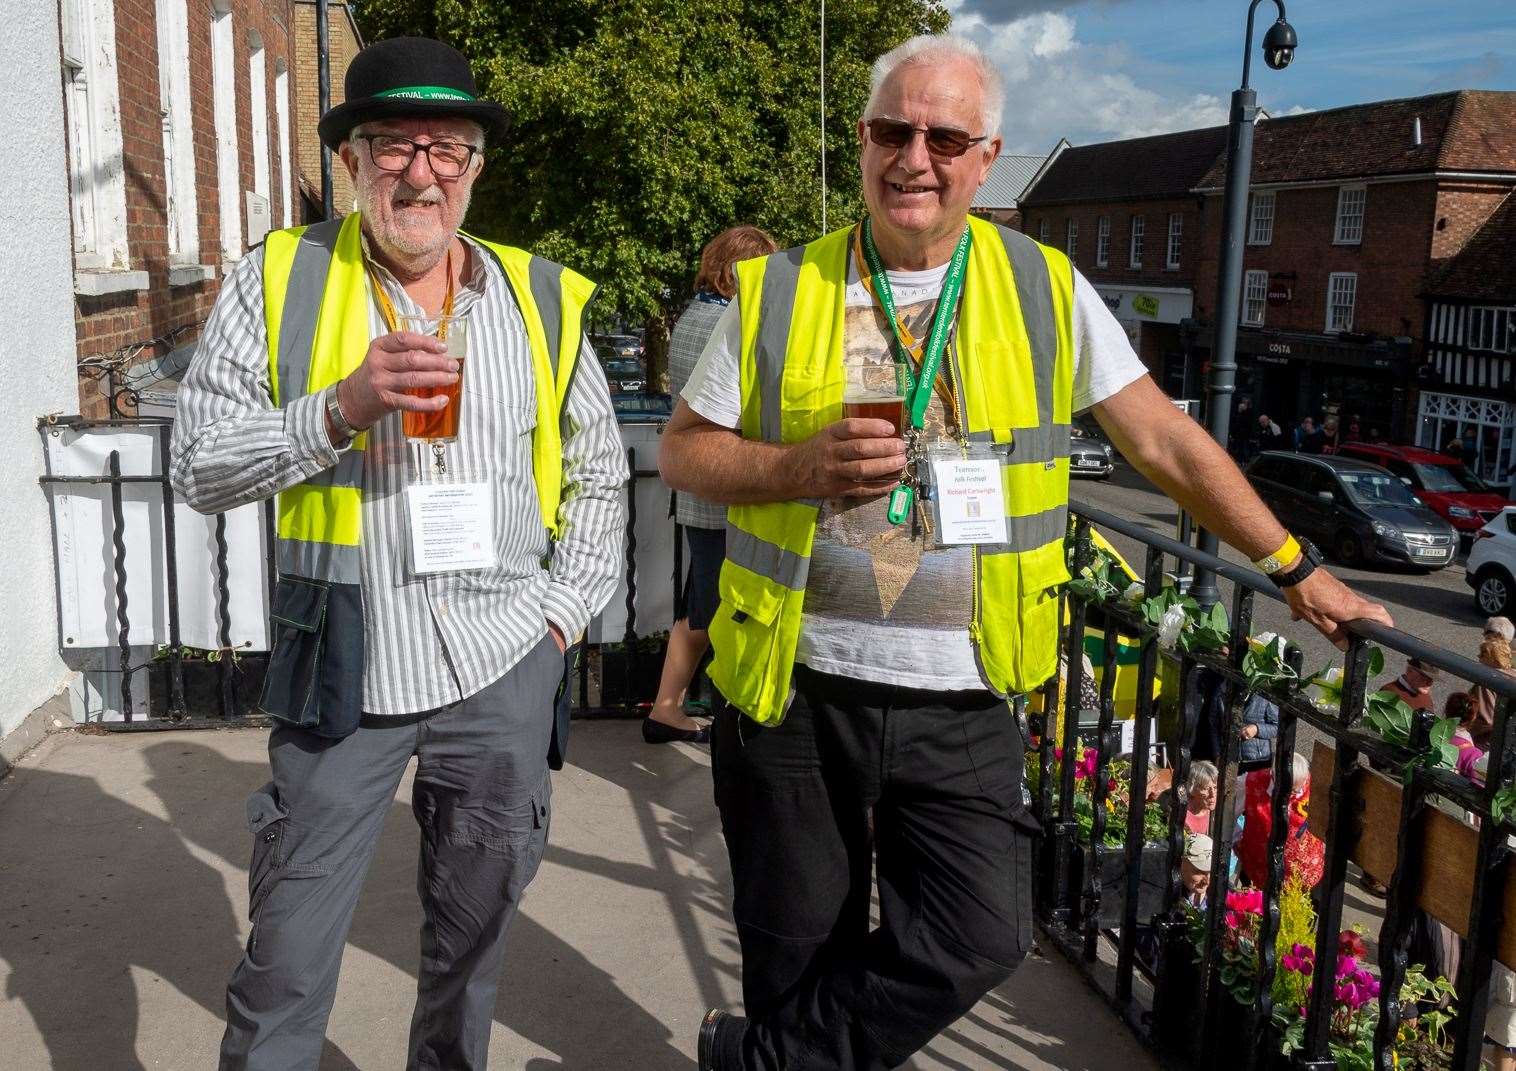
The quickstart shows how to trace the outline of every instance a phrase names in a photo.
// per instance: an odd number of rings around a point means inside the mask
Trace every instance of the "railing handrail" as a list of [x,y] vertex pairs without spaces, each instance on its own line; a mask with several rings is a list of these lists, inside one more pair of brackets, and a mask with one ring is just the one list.
[[[1503,697],[1516,699],[1516,678],[1394,628],[1366,619],[1357,619],[1344,624],[1345,631],[1422,661],[1486,688]],[[1135,523],[1077,501],[1070,501],[1070,512],[1098,526],[1112,530],[1226,578],[1276,602],[1285,602],[1282,593],[1262,573],[1241,567],[1201,551]]]

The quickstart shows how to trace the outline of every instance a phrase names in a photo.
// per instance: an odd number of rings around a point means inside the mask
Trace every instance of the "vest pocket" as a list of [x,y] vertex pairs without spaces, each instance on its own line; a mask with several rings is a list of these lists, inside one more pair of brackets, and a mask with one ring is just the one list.
[[737,567],[729,563],[723,569],[720,606],[709,627],[718,659],[713,665],[713,679],[727,702],[761,723],[774,725],[782,718],[788,689],[795,636],[789,637],[789,651],[780,650],[781,641],[791,632],[798,634],[798,628],[786,630],[780,620],[786,601],[792,596],[798,601],[802,594],[744,571],[735,584],[729,576]]
[[341,738],[356,730],[361,715],[364,644],[361,599],[357,585],[332,584],[291,575],[280,576],[274,594],[271,616],[273,643],[259,707],[266,714],[283,723],[327,737]]

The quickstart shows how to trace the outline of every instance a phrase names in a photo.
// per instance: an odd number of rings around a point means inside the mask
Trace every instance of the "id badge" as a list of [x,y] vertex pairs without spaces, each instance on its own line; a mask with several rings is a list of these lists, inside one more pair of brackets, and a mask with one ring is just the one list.
[[943,546],[1003,543],[1007,541],[1006,518],[1000,461],[988,444],[973,443],[965,450],[954,445],[932,449],[928,454],[930,473],[930,499],[935,525],[935,541]]
[[497,562],[494,534],[493,499],[490,486],[485,483],[429,483],[408,485],[405,489],[411,548],[411,568],[416,575],[460,571],[493,567]]

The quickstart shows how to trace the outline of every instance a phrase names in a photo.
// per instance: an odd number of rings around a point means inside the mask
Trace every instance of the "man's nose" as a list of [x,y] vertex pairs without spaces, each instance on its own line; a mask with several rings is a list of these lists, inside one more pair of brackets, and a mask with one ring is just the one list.
[[897,158],[901,166],[914,173],[924,173],[931,168],[931,158],[926,146],[926,132],[922,130],[914,130],[910,140],[899,151]]
[[418,145],[410,163],[404,173],[405,180],[418,190],[426,189],[435,184],[436,178],[426,146]]

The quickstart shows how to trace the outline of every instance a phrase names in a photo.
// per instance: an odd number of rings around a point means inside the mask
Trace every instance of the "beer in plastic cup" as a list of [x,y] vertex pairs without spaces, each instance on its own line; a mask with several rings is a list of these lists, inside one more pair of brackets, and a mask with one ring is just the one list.
[[447,397],[449,403],[440,410],[428,411],[402,410],[403,433],[410,439],[437,442],[451,441],[457,437],[461,410],[462,388],[465,359],[467,355],[467,322],[464,318],[397,316],[398,330],[444,338],[447,346],[447,355],[458,362],[458,379],[451,385],[411,388],[406,393],[418,398]]

